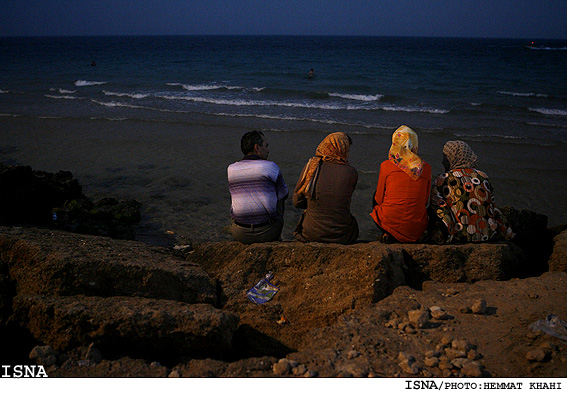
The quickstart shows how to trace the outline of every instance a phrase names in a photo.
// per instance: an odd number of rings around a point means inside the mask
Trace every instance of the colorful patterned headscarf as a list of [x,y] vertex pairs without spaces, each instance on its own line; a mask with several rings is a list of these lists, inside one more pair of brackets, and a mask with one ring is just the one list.
[[418,139],[417,135],[413,130],[403,124],[392,134],[392,144],[389,153],[389,160],[408,175],[414,180],[419,179],[423,169],[423,160],[417,155],[418,147]]
[[343,164],[348,164],[348,156],[350,145],[348,136],[342,132],[337,132],[328,135],[317,147],[315,156],[310,159],[301,175],[295,190],[295,193],[311,196],[317,179],[320,163],[325,162]]
[[457,140],[455,141],[449,141],[444,145],[443,152],[447,159],[449,163],[449,170],[452,170],[460,168],[474,168],[477,162],[477,155],[473,151],[468,144],[463,141]]

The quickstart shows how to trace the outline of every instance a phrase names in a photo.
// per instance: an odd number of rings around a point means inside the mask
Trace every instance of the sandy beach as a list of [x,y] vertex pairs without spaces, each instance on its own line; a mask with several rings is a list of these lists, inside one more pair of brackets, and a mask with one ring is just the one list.
[[[61,170],[71,171],[83,187],[84,194],[94,200],[109,196],[121,199],[134,199],[142,203],[143,218],[139,231],[138,239],[151,243],[175,242],[179,244],[200,240],[231,240],[225,228],[229,223],[230,196],[226,179],[226,166],[242,157],[239,147],[240,136],[256,126],[231,125],[211,126],[174,123],[169,124],[131,121],[115,122],[104,120],[86,123],[46,119],[30,119],[5,116],[0,147],[0,160],[5,163],[30,165],[34,170],[54,172]],[[548,216],[550,226],[567,223],[565,197],[567,169],[562,161],[566,154],[564,144],[543,148],[538,152],[528,151],[522,144],[494,145],[472,141],[468,141],[479,157],[479,167],[489,175],[494,185],[497,205],[531,210]],[[390,145],[390,134],[373,134],[354,131],[350,162],[359,172],[359,181],[353,197],[351,209],[360,225],[360,241],[376,240],[378,233],[369,215],[371,200],[377,182],[379,163],[385,159]],[[322,131],[283,131],[264,129],[271,148],[270,159],[279,165],[290,190],[294,188],[302,168],[326,134]],[[441,150],[446,140],[442,135],[422,133],[417,129],[420,139],[420,155],[432,165],[434,176],[442,171]],[[290,197],[286,205],[283,240],[289,240],[301,212],[292,206]]]

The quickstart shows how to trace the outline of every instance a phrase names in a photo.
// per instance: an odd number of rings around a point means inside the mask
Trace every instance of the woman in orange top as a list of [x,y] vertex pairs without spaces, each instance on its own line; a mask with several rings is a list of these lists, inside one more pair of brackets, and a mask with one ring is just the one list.
[[392,145],[389,151],[389,159],[381,163],[377,188],[373,200],[373,209],[370,214],[377,225],[383,232],[382,241],[387,243],[396,241],[404,243],[416,242],[421,238],[428,224],[427,208],[429,203],[431,184],[431,166],[417,155],[418,147],[418,138],[416,133],[407,126],[401,126],[392,135]]

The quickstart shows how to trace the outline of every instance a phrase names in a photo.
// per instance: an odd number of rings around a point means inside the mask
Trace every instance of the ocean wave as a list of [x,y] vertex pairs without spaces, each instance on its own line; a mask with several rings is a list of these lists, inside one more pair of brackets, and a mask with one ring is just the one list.
[[546,115],[552,115],[567,116],[567,110],[561,109],[538,108],[537,108],[527,108],[531,111],[540,113]]
[[179,86],[188,91],[198,91],[221,90],[229,90],[256,91],[260,91],[265,88],[258,88],[254,87],[252,88],[248,88],[240,86],[234,86],[222,84],[194,84],[194,85],[178,83],[166,83],[166,85],[171,86]]
[[66,99],[71,100],[84,99],[81,97],[65,95],[59,95],[61,96],[55,95],[47,95],[43,95],[48,98],[59,99]]
[[381,109],[385,111],[404,112],[419,112],[437,114],[445,114],[450,112],[450,110],[439,109],[426,107],[416,107],[410,106],[406,107],[392,106],[384,106],[378,108]]
[[140,109],[160,112],[173,113],[187,113],[187,111],[179,111],[167,109],[163,109],[145,106],[135,105],[117,102],[114,101],[110,102],[104,102],[96,100],[91,100],[93,103],[104,106],[109,107],[120,107],[136,109]]
[[77,92],[76,90],[67,90],[59,88],[51,88],[48,90],[52,91],[56,91],[61,94],[73,94]]
[[253,118],[273,120],[281,121],[304,122],[310,122],[323,124],[330,125],[336,125],[348,127],[377,128],[384,128],[380,126],[357,123],[350,123],[344,122],[328,119],[324,119],[306,118],[281,115],[258,114],[240,113],[224,113],[208,113],[209,115],[226,117],[243,118]]
[[375,95],[365,95],[351,94],[329,93],[328,95],[332,97],[337,97],[341,98],[346,99],[361,101],[377,101],[381,100],[384,96],[379,94]]
[[103,89],[103,93],[108,96],[124,97],[128,97],[136,99],[141,99],[145,98],[149,96],[149,94],[142,94],[126,93],[112,92],[104,90]]
[[467,138],[486,139],[491,139],[495,138],[499,139],[516,140],[524,140],[528,139],[526,137],[516,136],[505,135],[495,134],[469,134],[455,133],[453,134],[457,137]]
[[171,100],[182,100],[200,103],[205,103],[218,105],[237,106],[270,106],[281,107],[304,108],[331,110],[352,110],[363,109],[365,108],[345,105],[325,104],[315,104],[303,102],[281,102],[275,101],[255,100],[233,99],[224,99],[201,97],[173,96],[158,96],[161,98]]
[[505,95],[509,95],[519,97],[548,97],[548,95],[546,94],[535,93],[529,92],[528,93],[518,92],[498,91],[499,94]]
[[76,87],[77,86],[89,86],[106,84],[108,82],[90,81],[82,80],[78,80],[74,83]]
[[536,50],[553,51],[563,51],[567,50],[567,47],[541,47],[529,46],[528,49],[532,50]]
[[531,122],[527,122],[528,125],[541,127],[554,128],[567,128],[567,125],[553,124],[545,123]]
[[96,100],[91,100],[93,103],[104,106],[109,107],[122,107],[138,109],[153,109],[153,108],[128,104],[116,102],[112,101],[113,102],[104,102]]

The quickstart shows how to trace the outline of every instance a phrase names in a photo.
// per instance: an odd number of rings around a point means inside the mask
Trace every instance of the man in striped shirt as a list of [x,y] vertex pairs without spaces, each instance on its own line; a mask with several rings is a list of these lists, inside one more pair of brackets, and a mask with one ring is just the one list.
[[261,131],[253,131],[245,134],[241,140],[241,150],[245,156],[242,160],[229,165],[227,170],[229,187],[232,201],[231,208],[231,232],[235,240],[247,244],[280,240],[283,226],[284,202],[288,195],[288,189],[279,168],[276,163],[267,160],[269,153],[268,142]]

